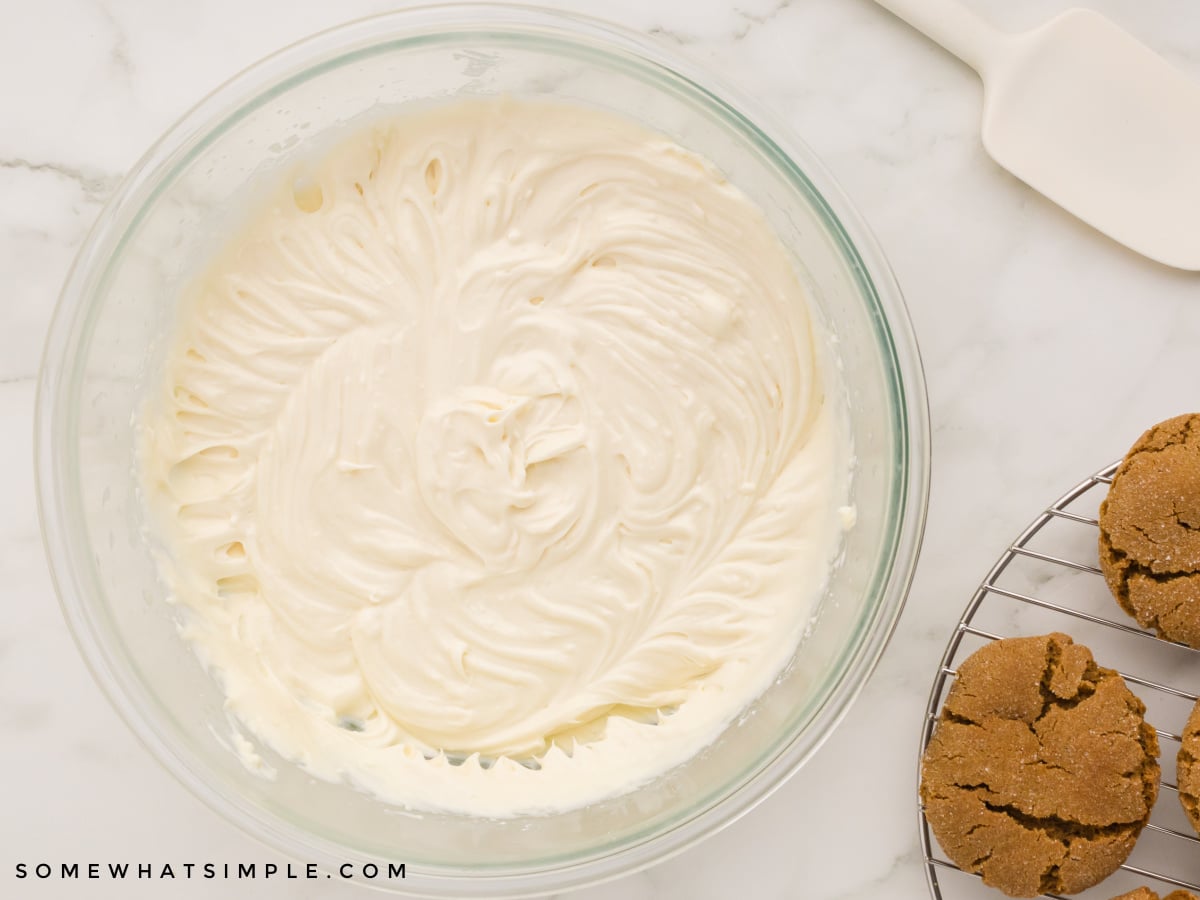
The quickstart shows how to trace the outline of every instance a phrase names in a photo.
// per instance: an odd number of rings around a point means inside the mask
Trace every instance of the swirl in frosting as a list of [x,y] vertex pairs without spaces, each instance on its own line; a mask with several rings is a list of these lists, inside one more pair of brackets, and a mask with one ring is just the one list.
[[347,775],[395,803],[497,815],[580,805],[637,785],[694,754],[770,683],[791,656],[822,592],[838,542],[847,458],[806,302],[791,259],[758,210],[705,160],[627,121],[588,109],[499,100],[459,103],[363,129],[281,189],[205,272],[183,303],[162,378],[142,416],[144,481],[165,548],[163,568],[201,654],[220,674],[232,708],[267,745],[329,778]]

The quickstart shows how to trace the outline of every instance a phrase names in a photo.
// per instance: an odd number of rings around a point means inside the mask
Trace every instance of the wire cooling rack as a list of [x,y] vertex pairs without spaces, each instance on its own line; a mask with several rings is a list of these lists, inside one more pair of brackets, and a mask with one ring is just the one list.
[[[1200,652],[1162,640],[1136,626],[1115,603],[1097,565],[1098,511],[1118,464],[1111,465],[1076,486],[1045,511],[1026,529],[994,566],[969,603],[948,646],[931,690],[920,755],[931,738],[940,709],[961,661],[987,642],[1005,637],[1064,632],[1091,649],[1099,665],[1117,669],[1147,707],[1146,720],[1157,728],[1161,749],[1162,785],[1153,814],[1127,863],[1101,885],[1074,896],[1088,900],[1107,900],[1144,884],[1162,895],[1181,888],[1200,894],[1200,842],[1178,803],[1176,759],[1185,722],[1200,691]],[[978,875],[964,872],[951,863],[937,844],[922,813],[920,831],[929,887],[935,900],[968,900],[999,897],[998,892],[983,885]]]

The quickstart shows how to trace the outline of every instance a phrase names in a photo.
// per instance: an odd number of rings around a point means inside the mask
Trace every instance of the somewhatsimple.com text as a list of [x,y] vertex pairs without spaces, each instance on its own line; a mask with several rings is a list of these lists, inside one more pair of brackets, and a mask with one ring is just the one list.
[[346,880],[405,879],[405,864],[390,863],[382,864],[367,863],[360,865],[345,863],[332,870],[323,870],[313,863],[160,863],[32,863],[20,862],[15,865],[16,879],[59,880],[122,880],[131,879],[178,880],[329,879],[338,878]]

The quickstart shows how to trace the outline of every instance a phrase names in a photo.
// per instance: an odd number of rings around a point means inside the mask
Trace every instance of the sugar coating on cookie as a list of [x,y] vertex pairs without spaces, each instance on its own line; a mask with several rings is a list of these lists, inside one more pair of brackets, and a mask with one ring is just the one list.
[[949,858],[962,869],[980,874],[984,882],[1014,897],[1033,897],[1041,893],[1075,893],[1097,884],[1124,863],[1149,817],[1160,784],[1156,731],[1144,721],[1145,707],[1115,671],[1097,666],[1089,649],[1057,634],[1000,640],[984,646],[961,663],[922,761],[921,798],[931,829]]
[[1111,590],[1121,607],[1144,628],[1155,630],[1160,637],[1200,649],[1200,414],[1187,414],[1163,422],[1148,430],[1132,447],[1118,469],[1100,512],[1099,552],[1101,568]]
[[1197,702],[1185,726],[1180,750],[1177,757],[1177,782],[1179,799],[1194,829],[1200,834],[1200,702]]
[[[1112,898],[1112,900],[1160,900],[1160,898],[1158,894],[1146,887],[1141,887],[1130,892]],[[1198,900],[1196,896],[1188,891],[1180,890],[1176,890],[1162,897],[1161,900]]]

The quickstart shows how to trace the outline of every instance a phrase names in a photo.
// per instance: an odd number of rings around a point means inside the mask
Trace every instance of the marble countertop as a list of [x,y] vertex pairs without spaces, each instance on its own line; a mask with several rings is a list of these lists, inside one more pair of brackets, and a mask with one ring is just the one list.
[[[980,578],[1016,533],[1060,492],[1116,457],[1151,423],[1199,407],[1200,277],[1167,270],[1123,250],[1063,213],[992,164],[978,141],[981,90],[974,74],[865,0],[572,0],[559,5],[606,16],[674,43],[769,106],[817,151],[874,228],[907,296],[927,371],[933,427],[932,491],[925,547],[906,611],[882,662],[850,716],[809,764],[759,808],[700,846],[651,870],[570,897],[574,900],[648,900],[662,897],[859,898],[927,896],[917,836],[915,760],[927,691],[947,638]],[[0,659],[0,895],[25,897],[359,897],[358,888],[331,881],[130,883],[14,880],[14,864],[67,861],[274,860],[278,858],[221,820],[162,771],[113,713],[81,662],[59,612],[42,554],[32,481],[30,440],[38,356],[57,292],[78,244],[122,174],[161,131],[210,89],[258,57],[314,31],[397,5],[389,0],[205,0],[48,0],[7,6],[0,48],[0,269],[5,279],[0,336]],[[1200,5],[1185,0],[1089,0],[1200,80]],[[971,5],[1011,30],[1030,27],[1071,4],[1071,0],[971,0]]]

